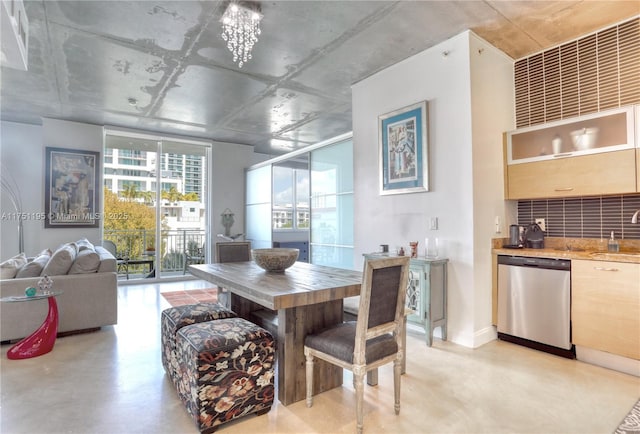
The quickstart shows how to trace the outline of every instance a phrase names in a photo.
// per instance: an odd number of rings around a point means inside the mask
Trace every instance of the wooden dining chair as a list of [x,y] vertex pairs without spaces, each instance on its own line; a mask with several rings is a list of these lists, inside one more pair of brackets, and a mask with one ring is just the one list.
[[241,242],[216,242],[216,262],[220,263],[231,262],[243,262],[251,260],[251,242],[247,241]]
[[[251,242],[247,241],[239,242],[216,242],[216,263],[239,262],[251,261]],[[231,308],[231,301],[229,295],[228,290],[218,286],[218,302],[228,308]]]
[[357,321],[344,322],[315,334],[306,336],[304,350],[306,358],[306,403],[309,408],[313,403],[313,381],[314,359],[318,358],[353,372],[356,396],[357,433],[363,433],[363,410],[364,378],[367,372],[390,362],[394,362],[394,408],[397,415],[400,410],[400,387],[403,353],[402,328],[405,306],[405,298],[408,279],[410,257],[394,257],[390,258],[370,259],[365,260]]

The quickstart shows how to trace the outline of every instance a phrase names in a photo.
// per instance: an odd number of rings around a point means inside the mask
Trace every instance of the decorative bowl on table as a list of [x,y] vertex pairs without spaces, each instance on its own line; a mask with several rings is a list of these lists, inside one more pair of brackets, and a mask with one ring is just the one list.
[[268,272],[279,273],[283,273],[288,268],[294,264],[298,258],[299,253],[299,249],[291,248],[265,248],[263,249],[252,249],[252,257],[256,264]]

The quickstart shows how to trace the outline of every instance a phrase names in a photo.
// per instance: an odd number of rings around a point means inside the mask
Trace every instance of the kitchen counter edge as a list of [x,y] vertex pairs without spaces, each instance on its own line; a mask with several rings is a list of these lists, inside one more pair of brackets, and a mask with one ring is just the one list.
[[530,248],[512,249],[514,248],[493,247],[492,254],[516,256],[554,258],[561,259],[572,259],[620,262],[640,264],[640,253],[623,251],[618,253],[586,250],[584,251],[560,250],[553,248],[534,249]]

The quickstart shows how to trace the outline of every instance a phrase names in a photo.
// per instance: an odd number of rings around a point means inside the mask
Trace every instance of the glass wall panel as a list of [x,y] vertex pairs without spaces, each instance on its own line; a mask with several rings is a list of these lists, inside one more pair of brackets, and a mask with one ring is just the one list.
[[270,221],[271,223],[271,205],[267,203],[268,204],[259,204],[247,205],[246,209],[247,227],[247,234],[246,239],[252,243],[252,248],[272,248],[272,242],[271,237],[272,235]]
[[311,151],[311,263],[349,269],[353,268],[354,225],[353,220],[353,162],[352,141],[348,140]]
[[354,266],[353,261],[353,247],[342,247],[326,245],[318,245],[314,244],[311,253],[311,263],[316,264],[329,266],[346,269],[353,269]]
[[353,160],[352,141],[348,140],[312,151],[312,157],[313,183],[321,185],[313,185],[314,193],[319,194],[323,192],[327,194],[332,193],[353,193]]
[[248,204],[271,202],[271,166],[265,166],[254,169],[247,170],[247,181],[246,200]]
[[271,188],[272,184],[272,167],[269,165],[247,171],[246,194],[247,199],[246,210],[246,239],[252,242],[252,248],[268,248],[272,247],[272,200],[271,196],[272,192]]
[[353,194],[344,194],[339,196],[326,196],[314,197],[314,201],[312,207],[312,221],[311,238],[314,243],[329,244],[335,244],[353,246],[354,242],[353,207]]

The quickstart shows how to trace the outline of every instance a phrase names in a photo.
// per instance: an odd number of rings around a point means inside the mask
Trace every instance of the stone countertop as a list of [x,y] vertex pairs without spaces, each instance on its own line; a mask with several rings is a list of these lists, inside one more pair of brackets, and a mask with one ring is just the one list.
[[508,243],[508,239],[499,238],[492,240],[492,253],[502,255],[555,258],[562,259],[576,259],[634,263],[640,264],[640,241],[636,240],[618,240],[620,243],[620,252],[615,253],[606,251],[606,246],[607,240],[574,238],[570,239],[564,238],[545,238],[545,248],[541,249],[523,248],[519,249],[507,248],[501,247]]

